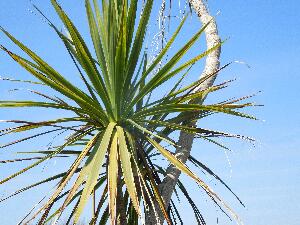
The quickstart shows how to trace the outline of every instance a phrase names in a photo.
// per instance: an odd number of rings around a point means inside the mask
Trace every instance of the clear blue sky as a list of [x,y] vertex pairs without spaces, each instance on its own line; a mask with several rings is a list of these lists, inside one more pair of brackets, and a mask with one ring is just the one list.
[[[258,141],[255,147],[245,143],[227,142],[234,151],[228,153],[229,164],[223,150],[199,141],[194,142],[193,154],[208,165],[227,182],[246,204],[246,209],[240,207],[222,187],[211,180],[211,185],[224,196],[240,214],[245,224],[258,225],[279,225],[283,224],[294,225],[300,224],[300,195],[299,191],[300,183],[300,140],[298,136],[300,132],[300,99],[299,92],[300,44],[299,1],[295,0],[286,1],[276,0],[254,1],[246,0],[208,1],[213,15],[220,11],[217,19],[221,37],[230,39],[224,44],[222,52],[222,64],[235,60],[244,61],[251,65],[250,69],[243,65],[235,64],[221,74],[218,82],[235,77],[237,81],[227,90],[214,96],[207,101],[221,100],[226,96],[230,97],[246,95],[260,91],[264,91],[253,100],[266,106],[250,111],[265,122],[248,121],[220,116],[203,122],[203,126],[227,131],[240,133],[255,137]],[[74,70],[70,60],[66,59],[66,55],[55,35],[39,18],[28,11],[31,7],[28,0],[20,0],[16,1],[2,0],[0,4],[0,25],[6,28],[13,34],[32,48],[64,74]],[[41,197],[40,192],[50,190],[50,187],[43,187],[38,190],[21,195],[17,198],[0,205],[0,211],[1,225],[14,225],[29,208]],[[219,216],[219,224],[232,224],[209,201],[205,201],[204,194],[199,191],[190,179],[184,178],[185,182],[190,182],[196,200],[209,224],[215,224]],[[0,198],[21,186],[33,182],[34,178],[44,177],[48,173],[54,174],[55,170],[53,162],[32,172],[31,176],[18,177],[17,181],[0,188]],[[0,75],[4,77],[25,78],[31,77],[9,59],[4,53],[0,53]],[[23,110],[18,113],[14,110],[0,109],[0,120],[20,118],[24,116],[33,119],[40,118],[44,119],[53,117],[55,112],[44,110],[34,114],[32,110]],[[81,11],[82,1],[61,0],[65,9],[69,12],[79,26],[81,31],[87,32],[86,19]],[[19,98],[30,96],[24,91],[14,92],[8,92],[9,89],[20,87],[20,85],[0,81],[0,100]],[[39,142],[21,144],[13,148],[1,149],[0,160],[11,157],[11,153],[17,150],[36,149],[45,145],[48,141],[44,138]],[[36,1],[43,11],[59,24],[50,3],[46,0],[41,3]],[[0,165],[0,179],[25,166],[16,163],[13,169],[7,165]],[[200,27],[195,14],[186,27],[186,34],[193,32]],[[193,224],[191,210],[182,202],[182,208],[186,224]],[[12,45],[4,36],[0,34],[0,43],[18,52],[17,48]],[[0,138],[1,144],[8,141],[8,138]],[[190,54],[197,54],[196,47]],[[196,69],[195,76],[199,74]],[[62,160],[56,163],[61,164]]]

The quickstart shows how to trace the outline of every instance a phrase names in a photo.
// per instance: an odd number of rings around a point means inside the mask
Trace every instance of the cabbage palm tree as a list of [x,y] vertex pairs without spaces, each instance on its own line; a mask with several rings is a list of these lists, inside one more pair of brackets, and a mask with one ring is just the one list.
[[[46,93],[32,91],[41,97],[40,101],[26,99],[21,101],[0,101],[0,107],[18,108],[22,107],[49,108],[70,111],[74,116],[38,122],[14,120],[6,121],[17,125],[1,131],[1,136],[41,129],[40,133],[2,145],[3,148],[44,135],[64,131],[70,132],[63,143],[50,149],[31,153],[40,156],[29,158],[12,160],[12,161],[35,160],[34,163],[0,181],[3,184],[25,173],[44,162],[59,157],[75,157],[71,166],[65,171],[21,189],[1,200],[2,201],[28,190],[51,181],[58,181],[56,188],[46,201],[42,202],[36,210],[28,214],[20,223],[26,224],[36,220],[41,225],[69,213],[67,224],[77,223],[91,198],[93,202],[92,213],[89,224],[104,224],[109,220],[111,224],[137,224],[143,220],[143,215],[153,208],[156,215],[158,211],[162,212],[168,224],[173,224],[177,217],[181,221],[180,212],[171,200],[171,207],[166,208],[158,189],[161,177],[166,171],[156,159],[166,159],[196,182],[212,200],[239,222],[238,215],[206,183],[179,160],[175,156],[172,151],[178,144],[169,136],[176,131],[184,131],[221,146],[214,138],[225,137],[248,138],[243,136],[186,125],[188,121],[198,120],[219,113],[252,119],[256,119],[238,110],[253,105],[252,103],[239,103],[243,98],[208,105],[204,105],[202,100],[210,93],[227,87],[228,81],[199,91],[197,87],[215,74],[210,74],[186,86],[182,86],[182,81],[194,64],[218,47],[218,45],[184,62],[180,61],[199,38],[207,26],[207,23],[185,43],[158,69],[159,64],[166,56],[185,23],[185,17],[167,43],[153,61],[149,62],[144,43],[147,27],[154,2],[150,0],[144,2],[121,0],[108,1],[104,0],[99,5],[97,0],[85,0],[86,11],[93,48],[88,47],[84,39],[68,16],[55,0],[50,1],[68,32],[68,36],[62,32],[37,8],[60,38],[80,75],[84,88],[80,87],[69,80],[1,26],[2,32],[23,51],[27,58],[19,55],[1,45],[1,49],[5,52],[17,63],[39,81],[25,81],[37,85],[41,84],[59,93],[60,97],[51,96]],[[199,224],[205,224],[199,210],[193,201],[184,183],[179,181],[178,188],[188,200]],[[223,181],[207,167],[190,155],[189,160],[194,164],[215,177],[239,199]],[[164,97],[153,100],[150,95],[163,88],[169,89]],[[169,88],[165,83],[171,79],[177,79],[173,87]],[[80,146],[80,150],[69,150],[75,145]],[[142,6],[141,16],[137,17],[137,11]]]

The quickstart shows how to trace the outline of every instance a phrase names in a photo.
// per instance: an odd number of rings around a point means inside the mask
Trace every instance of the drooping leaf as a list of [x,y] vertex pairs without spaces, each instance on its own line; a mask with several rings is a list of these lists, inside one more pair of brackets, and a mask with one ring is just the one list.
[[132,168],[131,157],[132,157],[129,151],[128,152],[127,144],[124,132],[122,128],[118,126],[117,127],[117,131],[119,143],[119,153],[123,172],[124,178],[128,192],[130,196],[136,211],[139,215],[141,214],[139,205],[139,201],[137,195],[136,186],[134,180],[133,170]]
[[117,182],[119,174],[118,173],[118,146],[118,140],[117,135],[115,132],[112,140],[109,154],[108,171],[108,179],[109,207],[110,216],[111,220],[110,221],[111,225],[114,225],[116,218],[116,208],[117,188]]
[[204,182],[193,173],[180,161],[172,154],[152,139],[147,137],[147,140],[164,156],[175,166],[184,173],[186,174],[192,178],[205,190],[207,194],[220,203],[226,208],[237,221],[241,222],[240,218],[238,216],[216,193]]
[[74,222],[77,223],[79,218],[88,199],[94,189],[100,172],[100,168],[101,168],[104,161],[105,153],[106,155],[113,131],[114,128],[116,124],[114,123],[110,123],[107,128],[103,135],[102,139],[97,141],[97,143],[94,147],[92,153],[87,160],[86,164],[82,170],[75,184],[75,186],[80,185],[86,179],[86,183],[82,193],[80,201],[75,213],[75,215]]

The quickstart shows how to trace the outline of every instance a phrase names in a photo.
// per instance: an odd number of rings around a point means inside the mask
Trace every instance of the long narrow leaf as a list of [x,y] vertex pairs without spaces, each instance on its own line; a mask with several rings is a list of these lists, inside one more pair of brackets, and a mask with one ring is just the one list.
[[172,154],[161,146],[155,141],[152,139],[147,137],[147,140],[164,156],[175,166],[180,170],[192,178],[205,190],[207,194],[217,201],[221,203],[231,214],[238,222],[242,224],[240,219],[236,213],[213,191],[210,187],[193,173],[180,161]]
[[117,126],[117,130],[119,143],[119,153],[123,172],[124,178],[128,192],[130,196],[136,211],[139,215],[141,214],[137,195],[136,186],[134,182],[134,178],[132,169],[131,156],[130,152],[128,150],[126,141],[123,129],[121,127]]
[[107,128],[102,138],[101,143],[99,139],[98,144],[96,144],[92,153],[89,157],[86,164],[81,172],[79,177],[76,182],[76,186],[80,184],[83,180],[87,180],[81,196],[80,202],[76,210],[75,214],[75,218],[74,220],[76,224],[81,214],[86,203],[94,188],[98,178],[104,159],[106,153],[110,142],[113,130],[116,124],[114,123],[110,123]]

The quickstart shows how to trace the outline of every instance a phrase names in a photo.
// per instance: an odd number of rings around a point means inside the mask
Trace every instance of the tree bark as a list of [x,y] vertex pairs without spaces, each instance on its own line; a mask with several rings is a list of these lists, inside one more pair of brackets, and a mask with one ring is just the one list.
[[[210,14],[207,6],[204,2],[204,0],[188,0],[194,10],[197,14],[203,26],[209,22],[210,22],[205,31],[207,50],[213,47],[221,42],[218,32],[217,25],[215,20]],[[172,194],[174,191],[176,184],[181,173],[175,166],[171,164],[167,169],[167,173],[161,184],[159,186],[159,190],[161,194],[164,201],[166,207],[170,206],[169,205]],[[197,88],[197,90],[204,89],[212,86],[217,76],[217,72],[220,66],[219,60],[221,51],[221,46],[207,56],[204,70],[201,74],[199,79],[208,75],[216,73],[216,74],[208,79]],[[175,153],[176,157],[185,164],[190,154],[193,142],[194,135],[183,132],[181,132],[179,137],[178,144],[179,147],[177,148]],[[156,219],[153,212],[146,216],[146,224],[149,225],[163,224],[164,217],[160,210],[156,210],[158,211],[159,220]],[[192,121],[187,124],[189,126],[195,126],[197,121]]]

